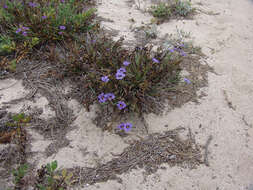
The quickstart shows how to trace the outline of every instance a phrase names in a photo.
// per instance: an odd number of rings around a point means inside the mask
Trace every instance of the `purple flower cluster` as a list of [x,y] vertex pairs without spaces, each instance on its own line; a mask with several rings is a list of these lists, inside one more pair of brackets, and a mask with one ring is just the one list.
[[168,50],[172,53],[176,51],[180,53],[181,56],[186,56],[187,54],[180,48],[184,47],[184,44],[178,45],[181,47],[177,48],[177,47],[172,48],[168,48]]
[[[104,103],[108,100],[110,101],[114,99],[115,99],[115,95],[113,93],[109,93],[105,94],[106,93],[101,93],[98,97],[98,99],[100,103]],[[118,80],[122,80],[126,75],[126,68],[124,67],[122,67],[118,69],[116,73],[116,79]],[[121,123],[118,127],[119,129],[124,130],[127,132],[132,129],[132,124],[130,123]],[[126,103],[123,101],[118,101],[117,104],[118,109],[121,110],[122,110],[127,107]],[[103,76],[102,75],[101,80],[106,83],[110,80],[108,76]],[[127,66],[131,64],[129,61],[124,61],[123,64],[125,66]]]
[[124,130],[126,132],[130,131],[132,127],[132,124],[130,123],[120,123],[122,124],[118,125],[118,127],[120,130]]
[[[116,77],[117,80],[121,80],[126,76],[125,72],[126,74],[126,69],[123,67],[121,67],[121,68],[117,70]],[[127,66],[131,64],[129,61],[124,61],[123,64],[125,66]]]
[[27,36],[27,30],[29,30],[29,28],[27,27],[21,27],[17,29],[16,32],[17,34],[22,32],[23,37],[24,36]]
[[[66,26],[62,25],[60,26],[59,27],[60,30],[65,30],[66,28]],[[59,35],[62,35],[63,33],[63,31],[58,32]]]
[[[115,95],[112,93],[108,93],[104,94],[106,93],[101,93],[98,97],[98,99],[100,103],[104,103],[108,100],[110,101],[114,99],[115,99]],[[125,102],[123,101],[118,101],[117,106],[119,110],[121,110],[125,108],[127,106]]]
[[98,99],[100,103],[105,103],[108,99],[110,101],[114,99],[115,99],[115,95],[113,93],[109,93],[105,94],[106,93],[101,93],[98,97]]
[[42,18],[43,20],[47,18],[48,17],[44,15],[43,17],[42,15]]
[[126,76],[125,71],[126,73],[126,69],[123,67],[119,69],[118,69],[116,74],[116,78],[117,80],[121,80]]

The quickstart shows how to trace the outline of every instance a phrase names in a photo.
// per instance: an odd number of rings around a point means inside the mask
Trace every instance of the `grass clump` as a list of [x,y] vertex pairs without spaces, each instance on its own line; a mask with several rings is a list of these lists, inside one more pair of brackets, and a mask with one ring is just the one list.
[[158,3],[160,4],[151,7],[153,16],[156,17],[160,18],[163,17],[170,17],[172,13],[171,14],[171,10],[170,6],[169,6],[165,3]]
[[154,17],[161,18],[165,18],[169,19],[173,17],[186,17],[193,13],[195,9],[191,7],[191,2],[187,0],[181,1],[183,0],[171,0],[173,1],[169,1],[166,3],[160,3],[151,7],[151,13]]
[[161,47],[155,52],[152,51],[152,47],[148,48],[137,47],[133,50],[127,50],[122,47],[122,40],[115,42],[105,37],[88,36],[83,43],[74,45],[70,48],[73,52],[64,54],[71,55],[61,60],[68,65],[68,75],[73,76],[73,73],[78,74],[80,77],[78,83],[80,83],[79,89],[86,89],[83,95],[87,107],[95,103],[99,103],[103,107],[110,108],[115,115],[127,113],[137,113],[142,116],[142,113],[159,112],[162,98],[171,88],[176,85],[179,80],[179,75],[180,69],[179,65],[182,60],[181,50],[176,51],[166,50]]
[[72,182],[72,178],[73,174],[71,173],[67,173],[67,170],[65,169],[61,170],[57,169],[58,166],[57,161],[52,161],[54,162],[49,163],[45,166],[42,166],[42,168],[38,170],[37,181],[36,185],[38,190],[61,190],[68,189]]
[[15,51],[16,45],[14,41],[12,41],[10,37],[5,35],[0,35],[0,56],[2,55],[6,55],[11,53],[14,49]]
[[0,33],[5,34],[0,39],[1,40],[0,53],[8,53],[15,49],[13,42],[20,43],[23,47],[30,48],[42,43],[60,40],[68,38],[74,38],[76,34],[89,30],[93,27],[92,19],[96,10],[92,8],[84,10],[83,6],[85,1],[79,0],[78,1],[72,0],[39,0],[35,1],[17,0],[5,0],[0,9]]
[[58,165],[57,161],[56,160],[51,162],[37,170],[37,172],[35,176],[31,169],[29,169],[28,164],[24,164],[19,166],[15,169],[12,171],[14,187],[13,188],[9,188],[6,190],[19,189],[27,189],[28,185],[34,189],[39,190],[64,190],[68,189],[73,182],[73,173],[69,172],[68,173],[66,169],[57,169]]
[[21,165],[15,169],[12,170],[12,174],[14,178],[13,182],[15,185],[15,189],[19,189],[23,186],[24,182],[24,178],[27,173],[28,167],[28,165],[26,164],[22,164],[24,165]]
[[193,7],[192,9],[191,2],[187,0],[187,1],[176,0],[174,5],[172,9],[173,9],[173,12],[177,15],[184,17],[185,17],[194,12],[195,9]]

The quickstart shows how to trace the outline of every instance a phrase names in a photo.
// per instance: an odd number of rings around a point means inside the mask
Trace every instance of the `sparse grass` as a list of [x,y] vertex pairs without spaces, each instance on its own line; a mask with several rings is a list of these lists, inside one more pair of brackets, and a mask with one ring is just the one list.
[[169,1],[166,3],[160,3],[151,7],[151,12],[153,16],[158,18],[169,19],[173,17],[186,17],[194,12],[196,10],[191,6],[191,2],[187,0],[171,0],[173,1]]

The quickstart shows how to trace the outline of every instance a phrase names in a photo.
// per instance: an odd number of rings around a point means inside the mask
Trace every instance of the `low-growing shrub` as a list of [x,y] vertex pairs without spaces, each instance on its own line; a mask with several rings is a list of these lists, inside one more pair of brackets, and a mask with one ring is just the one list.
[[37,184],[36,182],[37,189],[42,190],[61,190],[68,189],[72,182],[71,182],[73,174],[72,173],[68,173],[66,169],[61,170],[57,169],[58,166],[57,161],[52,161],[54,162],[48,163],[45,167],[43,166],[39,171],[38,169]]
[[0,35],[0,56],[2,55],[6,55],[10,53],[15,50],[16,46],[15,42],[14,42],[10,39],[11,38],[5,35]]
[[136,113],[140,114],[145,113],[154,112],[158,110],[161,103],[161,98],[176,85],[179,80],[179,75],[180,69],[179,64],[182,60],[183,52],[179,47],[172,50],[159,47],[156,52],[152,52],[152,47],[148,48],[137,47],[133,50],[127,50],[122,47],[122,40],[115,42],[105,37],[88,36],[81,44],[71,45],[72,53],[66,53],[67,57],[61,60],[68,65],[68,74],[73,77],[73,73],[80,75],[79,88],[86,89],[85,94],[83,94],[85,103],[88,107],[94,103],[98,103],[102,106],[113,108],[115,114],[132,113]]
[[169,1],[166,3],[160,3],[156,5],[151,6],[151,12],[154,17],[161,18],[168,18],[180,16],[181,17],[186,17],[192,13],[193,13],[195,9],[191,7],[191,2],[187,0],[171,0],[173,1]]
[[8,188],[8,190],[17,189],[27,189],[28,184],[32,189],[41,190],[64,190],[68,189],[73,182],[73,173],[69,172],[65,169],[57,169],[58,165],[56,160],[51,162],[44,166],[44,165],[39,169],[38,169],[36,174],[34,175],[33,171],[31,169],[29,170],[28,164],[24,164],[19,166],[11,172],[14,178],[13,183],[14,183],[14,187],[12,188]]
[[161,17],[170,17],[172,13],[171,14],[171,10],[170,6],[166,5],[168,4],[162,3],[157,4],[159,5],[153,6],[151,7],[153,16],[156,17],[160,18]]
[[22,164],[24,165],[20,165],[17,169],[13,169],[12,174],[14,178],[13,182],[14,182],[16,188],[20,188],[21,185],[22,187],[23,182],[24,181],[22,181],[26,174],[27,174],[28,166],[27,164]]
[[14,41],[18,43],[22,43],[24,47],[31,48],[41,43],[75,37],[75,35],[81,32],[84,32],[92,28],[93,24],[92,21],[95,11],[93,8],[84,10],[83,3],[86,1],[78,0],[36,0],[32,1],[20,0],[5,0],[2,7],[0,7],[0,33],[4,33],[7,37],[1,37],[4,41],[0,48],[0,51],[9,52],[16,48],[10,41]]
[[191,3],[191,2],[187,0],[187,1],[176,0],[175,4],[173,8],[173,10],[175,13],[177,15],[185,17],[186,16],[193,12],[196,9],[192,8]]

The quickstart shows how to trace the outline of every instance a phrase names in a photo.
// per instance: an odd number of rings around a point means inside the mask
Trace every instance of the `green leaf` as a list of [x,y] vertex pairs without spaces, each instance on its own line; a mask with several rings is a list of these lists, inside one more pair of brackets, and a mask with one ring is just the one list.
[[63,168],[62,173],[63,178],[65,178],[67,176],[67,172],[65,168],[64,170]]
[[54,180],[50,175],[47,179],[49,185],[52,185],[54,181]]
[[51,163],[51,168],[53,172],[57,167],[57,161],[56,160]]
[[47,164],[46,166],[47,172],[51,174],[52,170],[51,169],[50,164]]
[[19,113],[21,114],[17,114],[12,117],[13,120],[17,122],[19,122],[23,119],[25,118],[25,114],[23,113]]
[[40,190],[46,190],[46,187],[40,184],[36,185],[38,186]]

